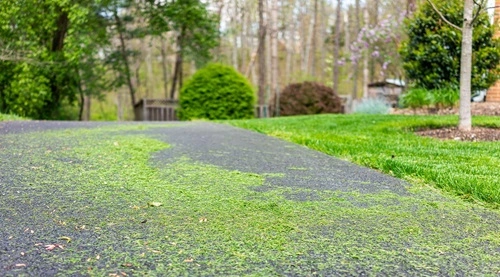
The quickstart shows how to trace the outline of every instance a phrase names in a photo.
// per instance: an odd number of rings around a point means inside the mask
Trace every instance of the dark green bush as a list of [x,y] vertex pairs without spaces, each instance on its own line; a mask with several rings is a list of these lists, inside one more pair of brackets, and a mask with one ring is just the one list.
[[[303,83],[290,84],[280,93],[279,102],[280,116],[282,116],[316,114],[327,113],[342,113],[343,111],[342,102],[339,96],[331,88],[318,83],[310,82],[305,82]],[[271,107],[275,110],[276,104],[276,98],[275,98]]]
[[255,94],[248,80],[231,67],[219,64],[210,64],[205,67],[197,71],[185,84],[181,90],[179,101],[180,109],[179,107],[178,116],[180,120],[203,119],[215,120],[220,119],[245,119],[254,117]]

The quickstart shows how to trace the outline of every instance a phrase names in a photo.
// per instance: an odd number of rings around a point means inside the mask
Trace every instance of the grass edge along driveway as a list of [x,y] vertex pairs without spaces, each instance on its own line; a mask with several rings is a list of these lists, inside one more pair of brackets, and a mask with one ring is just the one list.
[[[260,120],[248,120],[226,121],[227,124],[252,130],[306,146],[321,152],[387,173],[415,184],[429,184],[470,201],[476,201],[494,208],[500,207],[500,142],[477,142],[445,141],[417,136],[412,131],[419,129],[456,126],[458,118],[454,116],[408,116],[386,115],[317,115],[311,116],[285,117]],[[474,126],[500,127],[500,117],[473,117]]]

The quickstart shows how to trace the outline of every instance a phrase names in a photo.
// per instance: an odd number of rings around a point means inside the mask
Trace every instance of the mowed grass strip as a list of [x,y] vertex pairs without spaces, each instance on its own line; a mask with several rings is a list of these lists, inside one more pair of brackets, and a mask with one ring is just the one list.
[[[478,200],[498,208],[500,204],[500,142],[478,142],[446,141],[418,136],[413,131],[420,129],[457,126],[458,118],[454,116],[407,116],[385,115],[318,115],[316,116],[284,117],[262,120],[247,120],[226,122],[232,125],[249,129],[287,140],[365,166],[370,167],[414,183],[430,184],[469,200]],[[475,126],[500,127],[500,117],[475,117],[473,121]]]

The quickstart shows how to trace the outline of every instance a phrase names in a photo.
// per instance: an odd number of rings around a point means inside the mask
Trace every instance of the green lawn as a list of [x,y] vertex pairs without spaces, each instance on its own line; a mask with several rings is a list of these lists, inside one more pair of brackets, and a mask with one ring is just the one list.
[[[406,116],[384,115],[319,115],[317,116],[285,117],[262,120],[252,120],[230,121],[229,124],[253,130],[300,144],[319,151],[365,166],[370,167],[417,184],[430,184],[471,201],[477,200],[497,208],[500,204],[500,142],[475,142],[445,141],[417,136],[412,131],[423,128],[436,128],[446,126],[455,126],[459,119],[454,116]],[[500,117],[475,117],[473,121],[475,126],[500,127]]]

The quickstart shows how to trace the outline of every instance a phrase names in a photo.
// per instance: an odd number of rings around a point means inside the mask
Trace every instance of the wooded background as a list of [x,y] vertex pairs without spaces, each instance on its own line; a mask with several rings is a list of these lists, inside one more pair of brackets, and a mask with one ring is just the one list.
[[[177,98],[182,82],[207,62],[218,62],[231,65],[250,80],[258,92],[260,104],[267,104],[272,96],[291,82],[314,81],[333,87],[337,93],[354,99],[366,95],[367,84],[388,78],[405,79],[398,48],[405,37],[403,23],[422,1],[414,0],[211,0],[202,1],[196,0],[157,1],[149,0],[86,0],[76,4],[61,0],[49,0],[42,4],[32,0],[22,4],[0,4],[0,18],[15,31],[2,31],[0,43],[2,50],[0,57],[3,62],[0,69],[27,73],[16,85],[38,87],[42,84],[52,91],[59,91],[61,95],[59,102],[76,103],[55,116],[71,119],[133,120],[132,106],[142,98]],[[33,81],[33,71],[44,71],[44,64],[62,70],[46,75],[44,79]],[[29,37],[39,29],[47,33],[47,38]],[[76,84],[74,91],[65,87],[63,82]],[[31,108],[18,103],[21,114]],[[17,28],[21,20],[28,31]],[[51,118],[55,115],[40,114],[39,118]],[[14,86],[8,92],[21,94]],[[30,38],[34,43],[19,43]],[[14,40],[6,40],[9,34]]]

